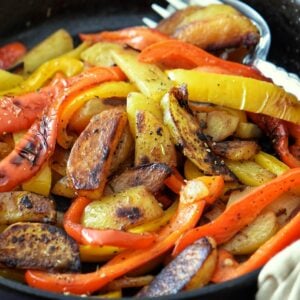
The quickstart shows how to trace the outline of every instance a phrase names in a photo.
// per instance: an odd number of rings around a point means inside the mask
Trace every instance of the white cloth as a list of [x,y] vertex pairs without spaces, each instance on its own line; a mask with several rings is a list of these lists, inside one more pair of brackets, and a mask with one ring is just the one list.
[[271,259],[264,267],[260,273],[258,279],[258,291],[256,295],[256,300],[300,300],[300,240],[298,240],[278,254]]

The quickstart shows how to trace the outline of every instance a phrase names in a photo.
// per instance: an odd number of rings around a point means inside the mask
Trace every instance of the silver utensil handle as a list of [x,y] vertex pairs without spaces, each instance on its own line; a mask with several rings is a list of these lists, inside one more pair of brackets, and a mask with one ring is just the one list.
[[284,90],[296,96],[299,101],[300,101],[300,78],[295,74],[286,72],[284,69],[277,66],[270,62],[261,59],[257,59],[253,61],[252,65],[258,69],[264,76],[271,79],[275,84],[280,86],[284,88]]

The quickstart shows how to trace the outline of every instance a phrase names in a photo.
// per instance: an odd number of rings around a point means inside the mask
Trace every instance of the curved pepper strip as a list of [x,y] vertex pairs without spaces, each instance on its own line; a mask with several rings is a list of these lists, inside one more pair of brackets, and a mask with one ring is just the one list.
[[[28,270],[25,275],[26,281],[30,286],[54,292],[68,292],[76,294],[88,294],[97,291],[111,281],[142,265],[164,253],[173,247],[179,237],[185,232],[196,225],[202,214],[206,202],[202,200],[203,194],[203,183],[199,177],[191,186],[188,184],[182,189],[178,211],[167,226],[158,233],[158,237],[154,245],[149,248],[142,250],[127,250],[119,254],[106,264],[96,271],[88,274],[58,274],[48,273],[40,271]],[[212,199],[216,199],[222,191],[224,183],[222,177],[210,177],[216,183],[211,185],[212,189],[208,191],[205,197]],[[184,198],[188,195],[192,195],[192,197]]]
[[25,46],[22,43],[18,42],[14,42],[5,45],[0,48],[0,69],[6,69],[10,68],[13,64],[25,54],[27,50]]
[[42,87],[42,86],[58,72],[62,72],[68,77],[74,76],[83,70],[83,63],[76,59],[69,57],[59,57],[61,58],[56,58],[46,62],[43,64],[32,74],[17,87],[9,90],[1,91],[0,95],[18,95],[27,93],[35,91]]
[[93,200],[83,197],[78,197],[72,204],[68,210],[65,214],[63,223],[65,231],[80,244],[90,245],[105,246],[112,246],[128,248],[133,249],[141,249],[150,247],[154,242],[156,238],[156,234],[137,234],[123,231],[119,230],[113,230],[109,229],[103,230],[83,227],[80,221],[85,208]]
[[64,104],[68,105],[78,94],[82,93],[107,79],[107,73],[118,74],[124,74],[116,66],[111,68],[96,68],[90,69],[78,75],[67,80],[61,79],[54,85],[55,90],[53,94],[53,101],[48,110],[40,119],[35,122],[24,136],[24,138],[17,144],[12,152],[0,162],[0,192],[10,191],[20,184],[29,179],[38,172],[44,163],[50,158],[53,153],[56,141],[58,120],[60,119],[60,112]]
[[[67,106],[65,106],[61,114],[61,119],[58,128],[58,132],[57,141],[59,145],[66,149],[70,147],[73,141],[73,137],[67,134],[67,127],[70,120],[75,112],[82,107],[85,103],[91,99],[96,98],[104,99],[114,97],[121,97],[126,99],[127,95],[131,92],[136,91],[136,88],[132,84],[124,82],[109,82],[96,87],[77,97]],[[123,73],[117,74],[108,74],[107,80],[120,81],[125,79]]]
[[103,42],[109,42],[122,44],[126,44],[133,48],[138,50],[142,50],[152,44],[162,41],[171,39],[166,35],[157,30],[144,27],[130,27],[115,31],[103,31],[98,33],[90,34],[79,34],[82,41]]
[[247,273],[255,270],[261,267],[271,259],[275,255],[293,242],[300,238],[300,213],[298,213],[293,219],[282,228],[271,238],[264,244],[253,254],[252,254],[248,260],[240,264],[233,263],[235,265],[217,269],[217,272],[214,274],[213,279],[214,282],[221,282],[229,280],[243,275]]
[[229,240],[239,231],[254,220],[266,206],[274,201],[282,194],[300,185],[300,168],[295,168],[287,171],[282,175],[254,189],[238,201],[233,204],[228,208],[217,218],[213,221],[205,225],[197,227],[187,232],[178,242],[172,254],[176,255],[189,245],[198,239],[204,236],[210,236],[216,240],[217,244],[222,244]]
[[[265,80],[265,78],[256,70],[248,66],[237,63],[224,60],[213,55],[191,44],[176,40],[166,40],[149,46],[142,51],[139,55],[139,60],[148,63],[162,63],[168,68],[179,68],[190,69],[198,67],[213,67],[217,68],[217,73],[226,73],[230,72],[230,74],[254,78],[254,79]],[[213,69],[208,69],[209,72],[213,71]]]
[[[282,161],[291,168],[300,167],[300,161],[297,156],[292,154],[297,154],[297,149],[300,153],[298,143],[300,143],[300,125],[285,122],[279,119],[264,115],[249,113],[249,115],[253,122],[257,124],[265,133],[270,138],[274,148],[277,153]],[[289,132],[295,138],[296,142],[290,149],[289,147]]]
[[15,133],[29,128],[33,123],[42,113],[44,109],[48,107],[53,100],[55,91],[55,86],[57,82],[57,78],[62,75],[57,75],[49,85],[43,88],[36,92],[32,92],[24,95],[16,96],[4,96],[0,101],[0,134],[11,133]]

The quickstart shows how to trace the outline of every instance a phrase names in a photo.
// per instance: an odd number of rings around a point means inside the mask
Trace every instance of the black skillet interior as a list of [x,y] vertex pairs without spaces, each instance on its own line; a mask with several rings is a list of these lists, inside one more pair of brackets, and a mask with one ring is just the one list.
[[[0,14],[1,18],[0,35],[0,45],[12,41],[19,40],[31,47],[54,31],[60,28],[65,28],[76,38],[77,32],[93,32],[108,29],[113,29],[142,24],[141,20],[144,15],[154,19],[159,19],[151,10],[149,5],[154,2],[164,5],[164,1],[142,0],[45,0],[0,0]],[[300,35],[300,3],[295,0],[247,0],[247,2],[261,12],[271,26],[272,36],[272,45],[269,59],[274,62],[292,72],[300,74]],[[172,296],[172,299],[215,299],[253,299],[256,288],[256,281],[258,272],[254,272],[232,281],[217,285],[212,285],[201,289]],[[36,290],[24,285],[0,278],[0,296],[5,299],[39,299],[43,298],[54,299],[83,299],[78,297],[69,297]],[[159,299],[171,299],[168,297],[162,297]]]

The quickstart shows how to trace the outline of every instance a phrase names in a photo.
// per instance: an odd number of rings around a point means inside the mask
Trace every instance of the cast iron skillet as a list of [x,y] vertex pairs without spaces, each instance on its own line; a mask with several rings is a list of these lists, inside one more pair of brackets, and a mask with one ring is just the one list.
[[[1,18],[0,33],[0,45],[13,41],[20,40],[30,47],[34,45],[54,31],[62,27],[66,29],[75,37],[78,32],[89,32],[107,29],[117,29],[123,27],[141,24],[142,17],[147,16],[155,19],[156,15],[150,10],[150,3],[155,2],[165,5],[163,1],[143,0],[42,0],[0,0],[0,14]],[[273,38],[269,59],[291,72],[300,73],[300,39],[299,35],[300,29],[300,0],[245,0],[262,14],[270,24]],[[208,286],[201,289],[182,293],[169,297],[161,297],[158,299],[207,299],[231,299],[253,299],[257,288],[257,282],[258,270],[237,279],[220,284]],[[0,278],[0,296],[4,299],[60,299],[64,300],[77,299],[83,299],[79,297],[50,293],[31,288],[25,285],[2,278]]]

